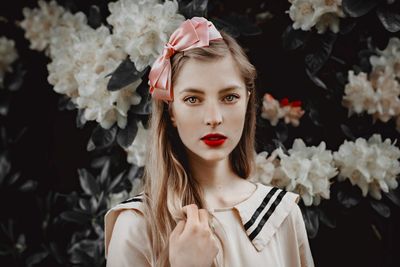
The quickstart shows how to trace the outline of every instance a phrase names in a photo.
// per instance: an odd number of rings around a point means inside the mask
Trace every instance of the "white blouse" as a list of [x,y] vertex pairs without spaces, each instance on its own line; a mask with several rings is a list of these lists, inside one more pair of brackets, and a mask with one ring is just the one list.
[[[215,259],[216,265],[233,267],[238,266],[310,267],[314,267],[314,264],[301,211],[298,205],[299,195],[259,183],[256,183],[257,188],[247,199],[232,207],[220,209],[214,209],[208,210],[212,216],[212,227],[219,241],[219,252]],[[141,266],[152,266],[152,254],[148,230],[143,215],[143,205],[141,196],[139,195],[121,203],[109,210],[105,216],[105,253],[108,267]]]

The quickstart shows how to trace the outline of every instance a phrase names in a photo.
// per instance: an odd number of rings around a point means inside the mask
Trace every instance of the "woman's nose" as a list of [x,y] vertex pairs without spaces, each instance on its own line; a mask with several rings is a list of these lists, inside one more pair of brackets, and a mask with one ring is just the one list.
[[211,103],[207,105],[206,104],[206,109],[204,113],[204,120],[206,125],[209,125],[213,127],[220,125],[222,122],[222,114],[219,106],[215,103]]

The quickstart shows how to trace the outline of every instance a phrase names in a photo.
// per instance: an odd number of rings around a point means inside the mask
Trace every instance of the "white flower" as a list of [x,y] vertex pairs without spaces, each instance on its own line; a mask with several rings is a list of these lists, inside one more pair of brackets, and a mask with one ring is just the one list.
[[[295,127],[299,126],[300,122],[300,118],[304,115],[304,110],[297,104],[295,105],[292,103],[287,102],[287,105],[281,105],[277,100],[273,98],[273,96],[269,94],[265,94],[263,98],[262,107],[261,117],[265,119],[269,120],[272,126],[276,126],[280,119],[284,119],[286,124],[291,124]],[[298,102],[300,101],[295,101]]]
[[345,141],[334,154],[335,163],[339,170],[339,180],[349,179],[352,184],[359,186],[364,197],[369,194],[376,199],[381,199],[381,191],[387,192],[391,189],[395,189],[398,185],[396,178],[400,172],[400,165],[399,161],[400,155],[400,149],[391,143],[391,139],[386,139],[383,143],[380,134],[374,134],[367,142],[364,138],[359,138],[354,142]]
[[280,179],[287,179],[286,190],[295,192],[301,195],[305,205],[309,206],[313,204],[318,206],[322,198],[326,199],[330,199],[330,179],[337,175],[337,171],[333,163],[333,157],[330,150],[326,150],[326,145],[322,141],[318,147],[312,146],[307,148],[301,139],[296,139],[293,144],[293,148],[288,151],[289,155],[286,155],[280,147],[277,152],[281,160],[278,174],[283,178]]
[[[73,20],[69,23],[66,22],[54,31],[55,35],[52,39],[50,51],[53,61],[48,65],[49,75],[48,79],[49,83],[53,84],[55,91],[70,96],[72,101],[76,104],[79,109],[84,109],[83,118],[83,122],[90,120],[96,120],[104,128],[109,129],[116,121],[120,128],[125,128],[127,120],[127,112],[131,105],[135,105],[139,103],[142,98],[136,92],[137,86],[141,83],[141,79],[117,91],[108,91],[107,86],[109,79],[107,75],[113,72],[126,57],[126,55],[122,50],[115,48],[108,27],[102,26],[95,30],[87,26],[79,26],[81,22],[85,21],[81,16],[77,15],[67,15],[64,17]],[[72,31],[77,31],[72,34]]]
[[50,38],[50,43],[48,51],[48,54],[52,60],[47,66],[49,74],[48,77],[48,82],[54,86],[53,88],[57,93],[64,94],[72,98],[76,97],[79,95],[77,82],[74,76],[74,73],[79,72],[79,66],[77,61],[76,48],[77,43],[80,41],[79,36],[84,32],[95,32],[87,24],[87,19],[85,15],[80,12],[73,14],[66,12],[61,17],[58,22],[57,26],[54,27]]
[[12,40],[10,40],[5,37],[0,37],[0,88],[3,87],[3,81],[5,73],[6,72],[11,72],[12,70],[11,64],[18,58],[18,54],[16,49],[15,48],[15,42]]
[[25,18],[19,25],[21,27],[25,30],[25,38],[30,41],[30,48],[34,50],[43,51],[48,47],[53,29],[59,24],[59,20],[65,11],[63,7],[59,6],[54,0],[49,3],[42,0],[38,1],[39,8],[31,9],[27,8],[23,8],[23,14]]
[[317,29],[318,33],[324,33],[327,28],[336,33],[339,31],[339,18],[345,16],[341,6],[342,0],[290,0],[291,6],[288,12],[290,17],[294,21],[293,26],[294,29],[301,29],[305,31],[310,30],[314,25]]
[[380,68],[386,68],[386,71],[388,71],[392,73],[398,78],[400,78],[400,39],[395,37],[392,37],[389,41],[387,47],[383,50],[377,50],[378,56],[371,56],[370,58],[370,62],[373,68],[373,69]]
[[276,126],[280,118],[284,117],[283,111],[280,107],[280,103],[269,94],[265,94],[263,98],[262,106],[262,110],[261,117],[270,121],[271,125]]
[[376,92],[377,100],[376,106],[367,110],[368,113],[373,115],[374,120],[379,119],[384,122],[386,122],[393,117],[400,114],[400,85],[396,80],[394,74],[389,72],[380,72],[379,71],[377,75],[373,75],[377,72],[375,71],[371,73],[371,83],[374,87]]
[[108,23],[113,26],[113,40],[116,46],[120,47],[128,54],[138,70],[142,70],[153,63],[157,57],[161,54],[164,46],[168,42],[169,37],[184,20],[184,16],[177,14],[178,8],[178,4],[176,0],[172,1],[166,1],[162,4],[155,0],[119,0],[108,5],[111,14],[107,19]]
[[349,83],[345,87],[345,95],[343,98],[343,105],[349,109],[349,116],[352,112],[361,113],[367,110],[371,107],[375,106],[377,101],[376,96],[371,84],[367,78],[367,74],[362,72],[361,71],[358,75],[354,75],[354,73],[351,69],[348,74]]
[[264,151],[258,154],[257,154],[255,158],[256,162],[256,172],[255,176],[252,177],[253,181],[256,181],[264,184],[271,185],[273,178],[275,170],[275,166],[273,162],[273,161],[268,158],[268,152]]
[[127,112],[131,105],[139,104],[141,99],[140,95],[136,93],[136,89],[141,82],[141,79],[117,91],[108,91],[107,86],[109,79],[108,74],[112,73],[125,58],[126,54],[120,50],[115,48],[112,42],[108,27],[102,26],[95,30],[89,29],[77,33],[71,53],[74,55],[74,63],[76,67],[74,70],[74,77],[78,86],[78,96],[73,99],[80,109],[85,109],[83,118],[87,120],[96,120],[104,128],[109,129],[116,121],[120,128],[125,128],[127,121]]
[[367,80],[367,75],[361,72],[356,77],[352,71],[349,71],[349,82],[345,87],[345,95],[343,98],[343,105],[349,109],[349,116],[352,112],[359,113],[366,112],[371,115],[373,115],[374,121],[377,119],[386,122],[393,117],[400,114],[400,101],[399,97],[400,93],[400,85],[396,80],[394,74],[389,72],[386,72],[387,68],[381,69],[376,68],[370,75],[370,80]]
[[140,167],[144,166],[145,164],[145,158],[147,147],[147,142],[148,130],[145,129],[141,121],[139,121],[137,125],[138,126],[138,130],[135,138],[132,144],[126,149],[127,155],[127,161]]

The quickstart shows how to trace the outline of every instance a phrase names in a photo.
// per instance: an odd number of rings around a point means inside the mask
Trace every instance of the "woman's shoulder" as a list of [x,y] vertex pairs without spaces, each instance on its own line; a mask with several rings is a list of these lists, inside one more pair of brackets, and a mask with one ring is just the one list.
[[139,194],[120,203],[109,209],[105,215],[104,220],[104,230],[105,252],[107,256],[109,243],[110,243],[112,236],[117,234],[121,232],[124,233],[122,236],[126,238],[130,236],[132,237],[136,235],[145,233],[146,231],[143,229],[146,227],[144,215],[144,201],[143,194]]

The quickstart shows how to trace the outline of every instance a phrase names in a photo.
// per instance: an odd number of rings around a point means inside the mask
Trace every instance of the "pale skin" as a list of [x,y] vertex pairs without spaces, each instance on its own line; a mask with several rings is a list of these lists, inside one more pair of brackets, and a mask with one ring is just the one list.
[[[191,59],[187,61],[181,70],[173,87],[174,93],[174,99],[171,105],[170,114],[173,125],[177,128],[180,137],[186,149],[192,174],[203,189],[207,207],[216,208],[231,207],[249,197],[255,189],[255,185],[235,174],[230,166],[228,157],[238,143],[242,135],[249,95],[239,71],[233,59],[230,55],[219,60],[210,62],[204,62]],[[208,223],[208,210],[199,208],[194,204],[183,207],[183,211],[187,217],[186,221],[180,221],[170,236],[169,255],[171,266],[176,267],[185,266],[210,267],[218,252],[217,241],[213,238]],[[217,132],[228,137],[222,146],[216,147],[209,147],[201,139],[204,135]]]

